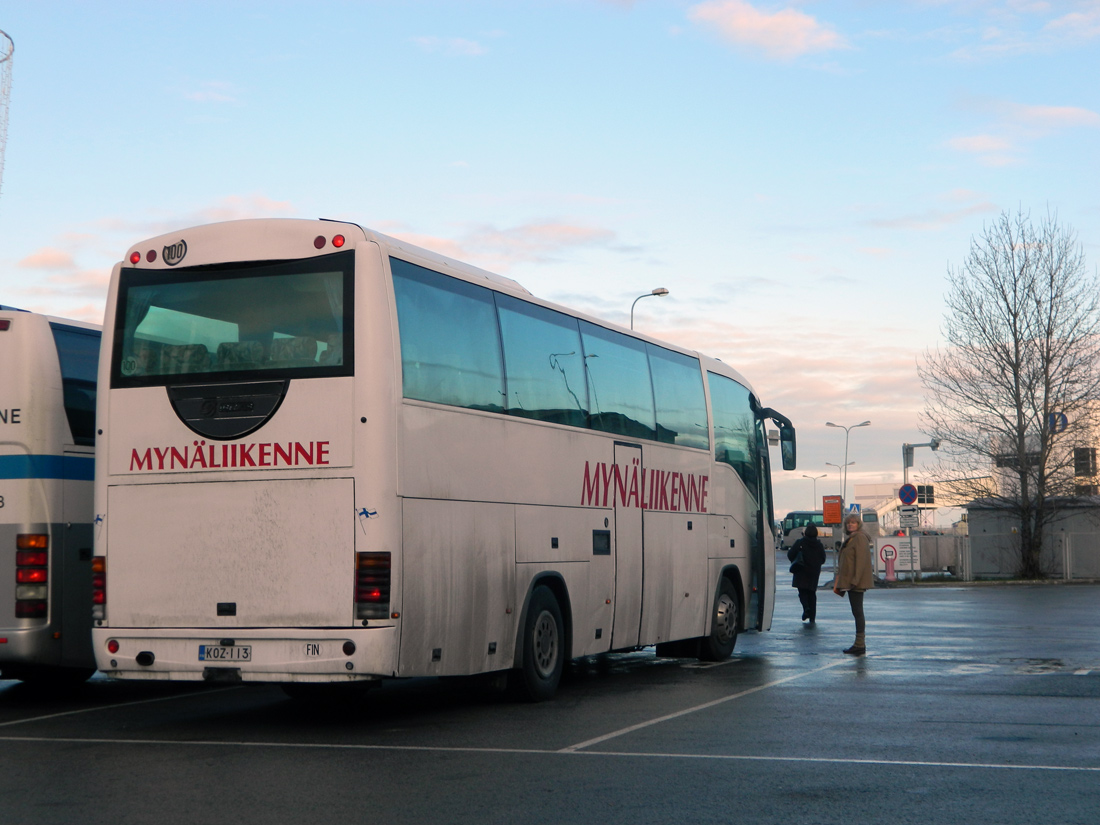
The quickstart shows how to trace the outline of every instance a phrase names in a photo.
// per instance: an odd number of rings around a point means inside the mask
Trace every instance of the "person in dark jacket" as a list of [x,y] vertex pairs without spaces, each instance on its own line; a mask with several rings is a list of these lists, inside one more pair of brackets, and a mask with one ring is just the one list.
[[821,568],[826,560],[825,548],[818,538],[818,532],[815,525],[809,524],[805,528],[803,537],[796,541],[788,552],[788,558],[793,562],[789,570],[793,575],[792,586],[797,588],[800,602],[803,608],[802,620],[816,623],[816,594]]

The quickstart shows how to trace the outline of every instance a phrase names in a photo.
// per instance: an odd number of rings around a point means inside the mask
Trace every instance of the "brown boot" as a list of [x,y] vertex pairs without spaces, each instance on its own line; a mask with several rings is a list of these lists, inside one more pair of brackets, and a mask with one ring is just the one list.
[[865,633],[857,633],[855,641],[853,645],[843,651],[843,653],[858,656],[866,654]]

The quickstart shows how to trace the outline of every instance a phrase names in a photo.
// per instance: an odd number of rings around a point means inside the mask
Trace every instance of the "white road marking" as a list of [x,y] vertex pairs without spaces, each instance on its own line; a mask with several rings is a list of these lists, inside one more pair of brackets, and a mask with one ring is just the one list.
[[713,707],[782,684],[821,672],[851,661],[852,660],[838,660],[827,665],[787,677],[686,709],[662,716],[593,738],[561,749],[562,752],[572,752],[670,720]]
[[184,693],[154,698],[85,708],[4,722],[0,722],[0,727],[5,727],[87,713],[133,706],[195,696],[207,696],[222,692],[242,689],[236,686],[198,692]]
[[374,751],[525,755],[568,756],[619,758],[682,759],[698,760],[846,765],[877,765],[887,767],[912,767],[1045,771],[1099,773],[1100,766],[1083,766],[1036,764],[1019,764],[852,758],[767,756],[711,754],[557,750],[524,748],[497,748],[319,743],[265,742],[202,740],[131,739],[80,737],[34,737],[0,736],[0,742],[118,745],[226,747],[264,749],[277,749]]

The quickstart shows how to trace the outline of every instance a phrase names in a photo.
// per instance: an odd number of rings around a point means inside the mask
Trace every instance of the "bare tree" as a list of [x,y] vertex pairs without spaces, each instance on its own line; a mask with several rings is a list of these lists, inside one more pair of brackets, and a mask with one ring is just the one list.
[[949,291],[943,328],[945,346],[926,352],[918,370],[927,395],[921,430],[943,442],[936,471],[959,494],[992,500],[1018,524],[1020,576],[1042,577],[1041,554],[1044,528],[1058,517],[1057,498],[1074,494],[1081,458],[1095,453],[1079,453],[1074,448],[1093,449],[1100,389],[1100,285],[1088,269],[1075,233],[1050,214],[1036,226],[1023,211],[1001,215],[976,238],[962,267],[949,270]]

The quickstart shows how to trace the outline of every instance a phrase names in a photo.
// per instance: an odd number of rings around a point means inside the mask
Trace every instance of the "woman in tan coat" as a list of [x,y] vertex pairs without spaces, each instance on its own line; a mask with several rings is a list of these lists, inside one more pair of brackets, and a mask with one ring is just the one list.
[[839,551],[838,568],[834,581],[833,592],[842,597],[847,592],[856,627],[856,636],[854,644],[842,652],[852,655],[862,655],[866,652],[865,633],[865,619],[863,605],[865,591],[873,588],[872,560],[869,537],[862,530],[862,521],[859,515],[849,514],[844,520],[844,529],[848,535]]

